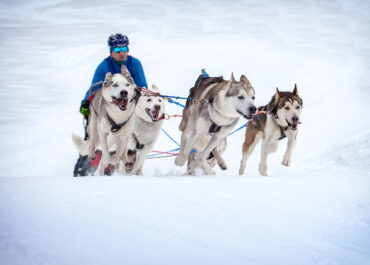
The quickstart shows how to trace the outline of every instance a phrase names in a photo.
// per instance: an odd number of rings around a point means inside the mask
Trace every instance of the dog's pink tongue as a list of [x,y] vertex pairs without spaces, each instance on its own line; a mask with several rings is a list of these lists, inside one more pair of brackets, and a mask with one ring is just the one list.
[[112,102],[111,103],[117,106],[119,106],[120,102],[117,98],[112,98]]
[[157,111],[152,111],[152,115],[154,120],[158,120],[159,112]]
[[126,108],[127,104],[128,99],[127,101],[127,99],[122,99],[120,102],[120,107],[122,108]]

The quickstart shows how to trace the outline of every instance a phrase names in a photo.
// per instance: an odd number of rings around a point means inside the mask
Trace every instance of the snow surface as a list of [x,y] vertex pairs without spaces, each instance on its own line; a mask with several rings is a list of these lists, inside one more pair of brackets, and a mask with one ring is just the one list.
[[[370,1],[352,1],[209,1],[88,1],[78,0],[28,1],[0,1],[0,79],[1,85],[0,140],[0,264],[254,264],[370,264],[370,126],[368,114],[370,71]],[[246,75],[256,90],[256,105],[268,103],[277,86],[282,90],[291,90],[296,82],[304,103],[301,126],[291,168],[280,165],[285,150],[286,140],[281,143],[278,152],[269,157],[268,177],[258,176],[259,153],[257,149],[248,162],[245,176],[238,176],[244,130],[228,137],[228,148],[224,154],[228,171],[217,170],[217,176],[182,176],[186,169],[174,166],[173,158],[147,160],[143,177],[125,176],[72,178],[72,173],[77,154],[71,140],[71,131],[83,134],[79,104],[89,86],[97,64],[109,54],[105,39],[116,31],[126,33],[130,39],[130,53],[142,61],[149,84],[155,83],[165,94],[185,96],[204,66],[211,75],[235,76]],[[165,122],[164,127],[175,139],[180,140],[179,120],[175,118]],[[176,148],[175,144],[162,133],[154,149],[164,151]],[[168,114],[182,114],[179,106],[167,105]]]

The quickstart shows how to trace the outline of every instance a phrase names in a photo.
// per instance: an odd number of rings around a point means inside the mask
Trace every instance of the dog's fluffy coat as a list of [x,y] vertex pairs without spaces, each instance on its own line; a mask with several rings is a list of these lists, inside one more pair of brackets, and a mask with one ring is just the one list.
[[181,166],[185,164],[190,152],[199,139],[211,132],[212,136],[205,148],[197,153],[195,158],[189,167],[191,172],[198,167],[203,168],[206,174],[214,174],[213,170],[206,161],[211,152],[218,154],[217,147],[222,139],[228,134],[237,123],[240,116],[250,119],[254,115],[256,108],[253,103],[254,102],[255,92],[248,79],[242,74],[240,81],[236,81],[232,73],[230,80],[214,84],[206,83],[191,89],[189,97],[196,99],[194,102],[187,102],[187,105],[183,112],[183,118],[180,124],[179,128],[182,132],[181,139],[181,148],[178,156],[175,160],[176,165]]
[[240,165],[239,173],[240,175],[244,174],[247,160],[253,151],[257,143],[262,139],[261,150],[261,159],[259,165],[259,171],[262,176],[267,176],[267,160],[268,154],[276,151],[280,140],[286,136],[288,139],[287,149],[283,159],[282,164],[289,167],[291,163],[292,152],[296,143],[299,120],[303,102],[298,93],[297,86],[295,85],[293,92],[281,92],[277,89],[276,93],[267,105],[260,108],[259,109],[263,112],[254,116],[253,120],[249,121],[246,129],[245,140],[242,149],[242,159]]

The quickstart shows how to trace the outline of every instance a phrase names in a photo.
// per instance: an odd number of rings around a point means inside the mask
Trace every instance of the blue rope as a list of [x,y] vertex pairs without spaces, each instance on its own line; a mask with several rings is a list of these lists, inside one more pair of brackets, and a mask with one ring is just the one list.
[[247,126],[247,124],[245,124],[243,125],[237,129],[230,133],[226,136],[224,137],[227,137],[233,134],[238,131]]
[[170,98],[167,97],[168,102],[171,103],[175,104],[184,108],[186,107],[186,106],[176,101],[174,101]]
[[182,99],[191,101],[194,99],[192,98],[188,98],[176,96],[161,95],[157,95],[160,97],[167,98]]
[[180,147],[180,144],[175,141],[162,127],[161,129],[174,143]]

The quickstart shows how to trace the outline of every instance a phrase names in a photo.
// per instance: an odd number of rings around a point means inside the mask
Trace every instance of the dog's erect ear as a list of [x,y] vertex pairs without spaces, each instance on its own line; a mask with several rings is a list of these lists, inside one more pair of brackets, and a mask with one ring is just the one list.
[[121,74],[125,76],[127,75],[131,75],[130,74],[127,68],[125,67],[127,66],[121,65]]
[[294,88],[293,93],[295,96],[299,96],[298,93],[297,84],[295,84]]
[[121,68],[121,73],[127,80],[129,82],[134,85],[135,85],[135,83],[131,75],[126,67],[127,66],[122,65]]
[[246,76],[242,75],[240,78],[240,82],[244,83],[245,84],[250,84],[250,83]]
[[281,94],[278,88],[279,87],[276,87],[275,102],[275,106],[277,104],[281,96]]
[[105,82],[106,82],[112,78],[112,73],[110,72],[108,72],[105,77],[104,83]]
[[105,77],[105,79],[103,83],[103,87],[108,87],[110,85],[112,77],[112,73],[110,72],[108,72]]
[[235,83],[236,81],[234,77],[233,72],[231,74],[230,83]]
[[160,94],[160,92],[158,88],[154,83],[152,86],[152,91],[156,93]]

